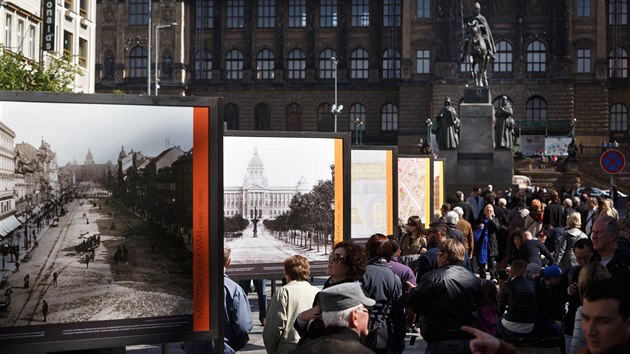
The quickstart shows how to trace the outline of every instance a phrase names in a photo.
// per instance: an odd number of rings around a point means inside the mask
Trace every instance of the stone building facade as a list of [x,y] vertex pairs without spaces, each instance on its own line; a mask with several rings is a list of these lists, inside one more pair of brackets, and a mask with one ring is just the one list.
[[[120,90],[129,93],[148,93],[148,52],[154,57],[156,44],[159,48],[158,71],[160,94],[223,97],[223,114],[229,130],[332,131],[334,126],[330,108],[335,102],[345,106],[338,118],[338,130],[359,134],[364,144],[398,145],[400,153],[416,153],[418,140],[427,134],[427,118],[435,116],[447,96],[461,103],[464,87],[472,82],[465,66],[460,63],[463,18],[471,14],[475,0],[300,0],[213,1],[209,0],[151,0],[152,34],[148,34],[148,2],[144,0],[100,0],[97,5],[96,91],[104,93]],[[574,126],[578,144],[597,147],[603,141],[617,140],[622,146],[628,144],[628,108],[630,104],[628,81],[628,55],[630,35],[626,0],[479,0],[482,14],[489,22],[498,51],[488,73],[493,101],[505,94],[512,103],[520,134],[568,135]],[[154,44],[156,25],[160,25],[160,42]],[[157,59],[152,57],[152,70]]]

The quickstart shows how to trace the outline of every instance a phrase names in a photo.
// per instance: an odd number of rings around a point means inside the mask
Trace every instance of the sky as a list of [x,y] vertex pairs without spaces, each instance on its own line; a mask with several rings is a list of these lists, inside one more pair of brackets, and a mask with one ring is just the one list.
[[247,173],[247,167],[254,154],[254,148],[258,149],[258,154],[263,164],[270,186],[295,186],[303,175],[311,186],[316,184],[318,180],[331,180],[331,174],[330,165],[334,163],[334,139],[316,138],[254,137],[224,136],[224,186],[241,186]]
[[178,146],[186,152],[192,147],[192,107],[184,107],[121,105],[79,104],[22,102],[0,102],[0,121],[12,129],[15,134],[14,145],[25,142],[39,149],[42,139],[50,144],[51,150],[57,154],[57,164],[61,167],[74,160],[79,164],[83,164],[89,148],[96,164],[103,164],[109,161],[116,163],[122,145],[128,154],[131,149],[142,152],[146,156],[152,157],[157,155],[168,147]]

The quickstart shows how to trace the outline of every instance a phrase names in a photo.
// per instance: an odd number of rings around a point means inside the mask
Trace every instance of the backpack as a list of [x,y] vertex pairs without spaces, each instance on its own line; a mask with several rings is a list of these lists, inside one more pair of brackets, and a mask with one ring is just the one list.
[[[232,338],[229,343],[230,347],[236,351],[237,351],[245,347],[249,340],[249,335],[246,329],[244,329],[234,320],[237,316],[232,296],[225,296],[226,304],[225,303],[228,320],[228,324],[232,334]],[[226,295],[231,295],[228,288],[224,284],[224,291]],[[249,304],[246,300],[244,303]],[[241,296],[238,293],[237,296]]]

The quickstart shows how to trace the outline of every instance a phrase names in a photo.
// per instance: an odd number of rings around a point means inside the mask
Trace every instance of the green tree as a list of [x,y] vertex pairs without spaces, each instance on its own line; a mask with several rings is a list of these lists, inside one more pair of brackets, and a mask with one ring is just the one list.
[[75,65],[65,56],[61,58],[50,57],[50,63],[46,64],[27,60],[23,55],[11,53],[3,47],[0,47],[0,90],[7,91],[31,91],[54,92],[72,92],[72,84],[77,75],[82,75],[81,69]]

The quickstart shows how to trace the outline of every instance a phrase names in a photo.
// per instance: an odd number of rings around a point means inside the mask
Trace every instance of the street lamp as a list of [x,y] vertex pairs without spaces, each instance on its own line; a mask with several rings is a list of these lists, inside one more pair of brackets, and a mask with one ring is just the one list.
[[334,116],[334,132],[337,132],[337,119],[343,108],[343,105],[338,105],[338,94],[337,85],[338,87],[337,78],[337,70],[338,60],[335,56],[330,58],[331,61],[334,65],[334,90],[335,88],[334,97],[334,103],[332,107],[331,108],[331,112]]
[[425,122],[427,125],[427,139],[426,139],[430,147],[431,143],[431,128],[433,124],[432,121],[431,117],[427,118]]
[[159,86],[158,64],[159,62],[159,37],[160,29],[168,28],[171,27],[179,25],[175,22],[173,22],[173,23],[165,25],[156,25],[155,42],[155,95],[158,96]]
[[572,139],[575,139],[576,131],[575,133],[576,128],[577,120],[576,118],[572,118],[571,123],[571,135]]
[[355,145],[361,145],[362,139],[361,138],[362,132],[362,127],[364,123],[361,119],[357,117],[354,121],[355,135]]
[[151,52],[152,30],[152,0],[148,0],[148,49],[147,54],[148,58],[147,75],[147,95],[150,96],[151,94]]

